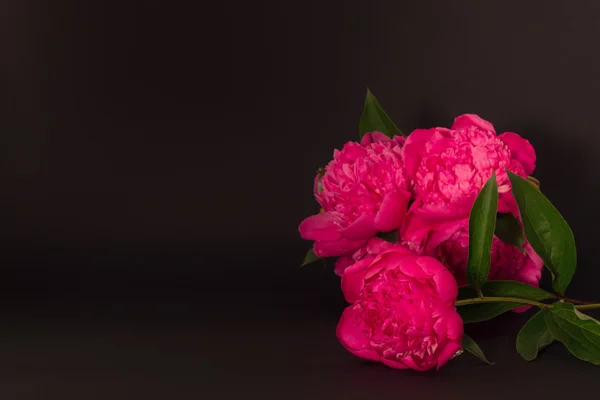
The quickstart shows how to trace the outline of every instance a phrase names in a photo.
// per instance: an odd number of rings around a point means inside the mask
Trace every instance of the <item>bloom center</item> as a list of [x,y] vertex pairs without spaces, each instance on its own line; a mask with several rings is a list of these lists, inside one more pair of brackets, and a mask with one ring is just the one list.
[[322,191],[315,196],[325,211],[340,212],[352,221],[365,214],[372,214],[377,212],[386,194],[398,189],[406,190],[407,186],[400,148],[397,142],[389,141],[362,146],[356,143],[347,143],[341,151],[336,153],[333,160],[328,165],[320,183]]
[[[439,151],[436,144],[432,144],[422,159],[416,173],[415,191],[424,201],[432,203],[450,203],[461,198],[475,195],[495,170],[501,186],[508,182],[508,178],[503,168],[510,164],[510,149],[492,132],[481,130],[475,127],[451,132],[446,134],[441,140],[443,144],[443,150]],[[505,189],[498,188],[500,192]]]
[[438,347],[438,340],[433,326],[441,318],[434,306],[437,297],[436,293],[432,290],[433,284],[430,279],[416,279],[405,275],[396,269],[381,272],[370,278],[367,284],[361,293],[361,298],[356,304],[361,313],[363,324],[363,331],[371,338],[370,345],[375,350],[383,357],[391,359],[398,359],[410,356],[418,360],[423,360],[432,356]]

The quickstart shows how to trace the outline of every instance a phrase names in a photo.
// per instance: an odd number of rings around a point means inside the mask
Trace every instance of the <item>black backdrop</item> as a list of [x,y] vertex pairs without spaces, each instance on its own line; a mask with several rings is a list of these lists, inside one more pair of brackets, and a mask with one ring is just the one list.
[[[320,264],[298,269],[309,243],[300,240],[296,225],[318,207],[310,194],[315,168],[329,161],[333,149],[356,137],[365,90],[368,85],[400,128],[407,132],[419,126],[448,126],[459,113],[476,113],[493,122],[499,132],[513,130],[528,138],[536,148],[542,189],[570,223],[577,239],[580,267],[568,295],[599,301],[596,250],[598,147],[597,125],[600,59],[595,43],[600,34],[600,4],[595,1],[392,1],[372,2],[266,1],[212,4],[153,1],[112,2],[5,0],[0,7],[1,149],[0,232],[4,249],[0,256],[1,309],[6,322],[0,342],[0,358],[10,382],[4,388],[7,398],[42,398],[50,392],[78,395],[93,386],[102,387],[85,398],[134,398],[158,393],[175,398],[205,394],[212,399],[242,392],[303,398],[323,394],[333,398],[409,391],[423,396],[467,389],[459,377],[473,373],[480,382],[514,372],[539,378],[567,373],[579,391],[587,389],[585,375],[598,372],[556,346],[530,365],[514,353],[514,336],[524,317],[508,316],[474,331],[497,366],[486,368],[464,356],[436,374],[409,374],[366,365],[346,353],[335,340],[335,324],[344,305],[335,275]],[[571,386],[566,384],[533,388],[551,393]],[[504,387],[496,391],[505,397],[514,387]]]

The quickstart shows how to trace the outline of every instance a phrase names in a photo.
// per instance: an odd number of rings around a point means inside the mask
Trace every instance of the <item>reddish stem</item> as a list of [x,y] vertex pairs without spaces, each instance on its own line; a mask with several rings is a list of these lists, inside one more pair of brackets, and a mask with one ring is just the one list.
[[596,304],[595,302],[591,302],[574,299],[573,299],[566,297],[561,297],[561,299],[567,302],[578,304],[588,305],[589,304]]

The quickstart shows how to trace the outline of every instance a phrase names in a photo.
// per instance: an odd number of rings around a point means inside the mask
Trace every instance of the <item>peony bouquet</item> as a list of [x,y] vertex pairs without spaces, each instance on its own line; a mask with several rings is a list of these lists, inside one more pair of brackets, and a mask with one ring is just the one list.
[[[383,110],[371,92],[367,91],[364,110],[360,123],[360,141],[346,143],[326,166],[318,169],[314,182],[314,196],[321,207],[320,212],[303,220],[298,228],[302,238],[314,242],[305,259],[303,266],[322,258],[335,258],[335,273],[341,277],[341,289],[349,305],[343,313],[337,328],[337,336],[344,347],[357,356],[400,369],[427,370],[440,367],[465,350],[489,363],[479,346],[464,332],[464,325],[488,320],[506,312],[523,312],[533,308],[537,311],[517,335],[516,350],[527,360],[533,360],[541,349],[555,341],[561,342],[577,358],[600,365],[600,322],[580,312],[600,306],[566,298],[564,294],[575,272],[576,256],[574,237],[567,223],[540,190],[539,181],[532,176],[536,166],[536,153],[531,143],[516,133],[508,132],[497,134],[491,123],[473,114],[459,115],[450,128],[417,129],[405,137]],[[553,293],[538,287],[544,266],[551,272]]]

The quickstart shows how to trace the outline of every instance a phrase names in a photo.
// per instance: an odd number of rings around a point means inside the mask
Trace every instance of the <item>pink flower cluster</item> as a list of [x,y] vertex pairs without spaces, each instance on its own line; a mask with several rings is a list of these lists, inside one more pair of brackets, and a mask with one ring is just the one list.
[[[470,209],[481,188],[494,172],[497,177],[500,213],[511,213],[519,220],[519,211],[512,194],[506,169],[523,177],[533,174],[537,157],[531,144],[516,133],[507,132],[497,135],[492,124],[472,114],[456,117],[451,128],[417,129],[406,138],[396,136],[392,139],[379,132],[366,133],[360,143],[349,142],[340,150],[335,150],[333,160],[315,177],[314,194],[322,208],[320,213],[306,218],[298,228],[303,239],[314,241],[313,252],[320,257],[337,257],[335,272],[342,277],[342,290],[350,306],[346,309],[338,326],[338,338],[347,349],[360,357],[381,362],[391,367],[424,370],[442,366],[460,350],[463,327],[454,305],[458,287],[466,284],[465,272],[468,253],[468,221]],[[514,280],[538,287],[543,262],[526,242],[523,251],[494,237],[489,280]],[[378,233],[398,232],[399,243],[393,244],[378,238]]]

